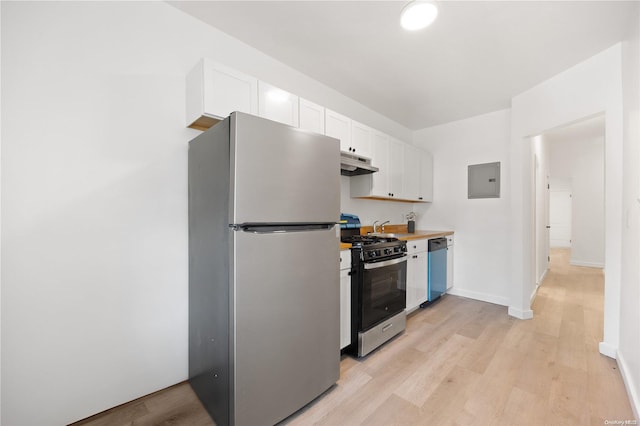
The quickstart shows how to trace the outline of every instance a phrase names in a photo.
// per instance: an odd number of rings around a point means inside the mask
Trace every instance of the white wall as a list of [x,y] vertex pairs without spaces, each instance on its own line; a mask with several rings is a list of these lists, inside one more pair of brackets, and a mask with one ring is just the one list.
[[606,230],[605,255],[606,261],[604,338],[599,350],[614,357],[618,344],[620,292],[622,204],[622,140],[621,44],[618,44],[540,84],[512,99],[511,158],[514,172],[512,176],[512,274],[513,289],[510,307],[510,314],[522,318],[531,317],[530,298],[535,285],[533,245],[534,225],[532,214],[533,174],[529,137],[557,127],[605,112],[606,140],[605,156]]
[[580,139],[549,139],[550,153],[550,171],[553,181],[562,180],[570,180],[572,184],[572,214],[571,263],[579,266],[604,267],[605,223],[604,210],[604,136],[584,140]]
[[2,425],[66,424],[187,379],[187,142],[200,132],[185,128],[185,75],[204,55],[291,91],[403,139],[410,139],[410,131],[311,79],[162,2],[1,2],[2,14],[2,313]]
[[377,200],[350,198],[350,178],[346,176],[341,176],[341,211],[344,213],[349,213],[358,215],[361,221],[362,225],[372,225],[374,221],[383,222],[389,220],[391,224],[402,224],[406,223],[406,214],[412,211],[416,211],[414,203],[406,202],[396,202]]
[[[432,152],[434,159],[434,203],[430,205],[416,205],[416,211],[419,215],[417,226],[421,229],[455,229],[454,289],[451,293],[505,305],[509,303],[510,272],[509,268],[510,250],[510,175],[509,144],[510,110],[503,110],[414,132],[414,144]],[[468,165],[499,161],[501,165],[501,198],[467,199],[467,169]]]
[[617,357],[619,366],[632,401],[636,419],[640,419],[640,308],[640,261],[640,188],[640,40],[640,4],[636,4],[636,14],[631,16],[632,30],[622,45],[622,77],[624,108],[624,164],[622,255],[622,267],[620,293],[620,336]]

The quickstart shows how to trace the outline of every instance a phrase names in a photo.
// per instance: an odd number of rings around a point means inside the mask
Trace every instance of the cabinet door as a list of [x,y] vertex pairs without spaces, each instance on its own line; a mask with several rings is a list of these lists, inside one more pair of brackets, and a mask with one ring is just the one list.
[[351,344],[351,282],[350,269],[342,269],[340,272],[340,350]]
[[428,263],[427,252],[420,252],[409,255],[407,265],[407,291],[406,310],[408,313],[413,311],[419,307],[419,305],[427,300],[427,293]]
[[390,138],[389,143],[389,150],[388,155],[389,159],[388,196],[391,198],[402,198],[404,174],[404,143],[396,139]]
[[409,200],[418,200],[420,189],[420,175],[421,153],[420,149],[412,145],[404,144],[404,170],[403,183],[402,198]]
[[340,146],[342,151],[347,152],[352,152],[351,141],[351,119],[328,109],[325,109],[325,135],[336,138],[340,140]]
[[198,128],[208,128],[218,120],[224,119],[234,111],[240,111],[256,115],[258,109],[257,88],[258,79],[208,59],[204,58],[198,64],[187,76],[187,91],[186,95],[187,119],[188,126]]
[[371,196],[388,197],[389,191],[389,138],[386,134],[376,131],[374,131],[372,135],[372,164],[380,170],[371,175],[372,183]]
[[298,127],[299,121],[299,97],[262,81],[258,82],[258,115],[265,118],[295,127]]
[[352,120],[351,131],[351,152],[360,155],[364,157],[371,158],[371,150],[373,130],[370,127]]
[[424,202],[433,202],[433,158],[430,152],[421,150],[420,161],[420,190],[418,200]]
[[310,131],[321,134],[325,134],[325,108],[321,106],[301,98],[299,100],[299,126],[301,129]]

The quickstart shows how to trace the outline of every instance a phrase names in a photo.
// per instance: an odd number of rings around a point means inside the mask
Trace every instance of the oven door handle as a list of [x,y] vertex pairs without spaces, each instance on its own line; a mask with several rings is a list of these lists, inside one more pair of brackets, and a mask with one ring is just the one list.
[[364,269],[367,270],[380,268],[396,264],[402,263],[407,261],[406,254],[405,256],[398,258],[384,261],[380,262],[370,263],[365,263],[364,265]]

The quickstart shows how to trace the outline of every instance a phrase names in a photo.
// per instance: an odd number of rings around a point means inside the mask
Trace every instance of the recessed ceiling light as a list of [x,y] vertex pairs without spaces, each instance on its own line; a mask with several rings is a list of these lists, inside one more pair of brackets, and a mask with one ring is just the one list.
[[438,9],[434,1],[419,1],[415,0],[408,3],[403,9],[401,13],[401,24],[403,28],[412,31],[424,28],[430,25],[436,18],[438,14]]

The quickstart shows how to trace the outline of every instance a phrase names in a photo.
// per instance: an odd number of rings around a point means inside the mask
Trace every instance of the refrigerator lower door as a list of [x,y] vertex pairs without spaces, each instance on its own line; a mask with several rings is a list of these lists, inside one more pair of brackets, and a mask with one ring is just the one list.
[[289,232],[257,232],[233,231],[232,264],[232,351],[233,376],[231,380],[232,392],[232,423],[240,425],[275,424],[304,406],[333,385],[339,379],[339,317],[339,246],[335,228],[322,230]]

